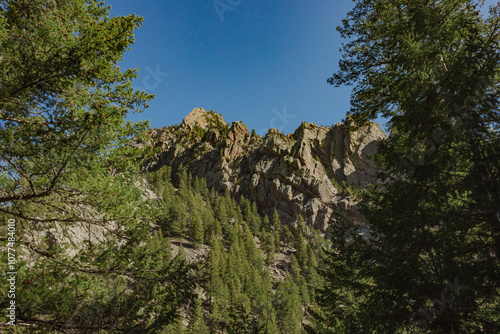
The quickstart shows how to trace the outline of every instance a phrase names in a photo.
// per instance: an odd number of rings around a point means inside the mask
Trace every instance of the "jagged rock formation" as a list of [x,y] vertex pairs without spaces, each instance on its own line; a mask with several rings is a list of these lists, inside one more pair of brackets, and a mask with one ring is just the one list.
[[379,124],[373,123],[359,131],[347,133],[343,124],[339,123],[329,127],[303,122],[293,134],[284,134],[272,128],[263,138],[248,129],[242,122],[233,122],[231,126],[217,113],[196,107],[184,120],[180,125],[150,130],[151,144],[161,151],[154,162],[146,167],[151,170],[166,164],[173,167],[174,172],[186,167],[192,175],[206,178],[208,185],[221,192],[227,189],[235,196],[243,195],[256,201],[261,209],[268,213],[276,207],[281,216],[293,226],[297,216],[301,213],[308,224],[326,232],[331,224],[335,222],[335,212],[341,212],[349,222],[362,222],[363,218],[342,191],[341,185],[363,186],[367,184],[377,182],[377,167],[369,157],[376,152],[378,142],[387,138]]

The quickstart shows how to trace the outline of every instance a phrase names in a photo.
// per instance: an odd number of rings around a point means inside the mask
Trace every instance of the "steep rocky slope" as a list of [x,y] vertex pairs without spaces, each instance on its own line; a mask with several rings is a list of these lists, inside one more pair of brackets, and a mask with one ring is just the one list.
[[367,184],[377,182],[377,167],[369,157],[376,152],[378,143],[387,137],[378,124],[374,123],[356,132],[346,132],[344,124],[338,123],[330,127],[303,122],[293,134],[284,134],[272,128],[263,138],[247,128],[242,122],[233,122],[231,127],[219,114],[196,107],[180,125],[150,130],[150,144],[157,148],[159,152],[154,162],[146,167],[151,171],[166,164],[173,167],[174,172],[186,168],[192,175],[206,178],[208,185],[221,192],[227,189],[235,196],[243,195],[256,201],[261,209],[269,214],[275,207],[283,219],[293,226],[297,216],[301,213],[308,224],[328,233],[328,227],[335,222],[335,212],[340,212],[350,222],[363,223],[363,218],[352,204],[340,185],[363,187]]

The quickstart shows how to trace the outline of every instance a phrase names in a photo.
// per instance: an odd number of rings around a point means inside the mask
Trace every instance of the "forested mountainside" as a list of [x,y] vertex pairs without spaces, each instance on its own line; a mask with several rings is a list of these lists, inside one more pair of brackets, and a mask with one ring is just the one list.
[[[36,207],[23,209],[24,219],[20,220],[19,277],[22,283],[17,294],[20,321],[33,324],[31,332],[92,333],[96,331],[142,331],[164,333],[302,333],[308,328],[314,328],[314,314],[321,312],[317,302],[317,292],[323,281],[319,271],[333,226],[346,224],[366,229],[366,223],[351,198],[359,189],[378,182],[376,165],[370,158],[385,135],[375,123],[354,132],[347,132],[342,124],[326,127],[304,122],[293,134],[286,135],[272,130],[263,138],[248,130],[241,121],[229,126],[220,114],[196,107],[184,120],[181,125],[149,130],[144,137],[134,139],[129,149],[154,150],[154,155],[139,174],[111,162],[97,167],[103,169],[86,180],[93,196],[83,197],[69,190],[69,208],[52,215]],[[118,194],[131,202],[115,202]]]
[[[351,226],[364,233],[368,224],[354,205],[353,196],[370,184],[378,182],[376,165],[370,158],[385,135],[375,123],[353,133],[347,133],[341,123],[327,128],[304,122],[293,134],[285,135],[273,129],[263,138],[248,130],[240,121],[230,127],[220,115],[197,108],[188,115],[181,125],[148,131],[142,139],[134,138],[129,149],[155,152],[140,173],[127,172],[111,163],[89,183],[94,193],[71,206],[62,219],[51,218],[35,208],[26,210],[33,218],[20,220],[19,276],[23,280],[16,300],[22,307],[17,319],[34,324],[32,332],[56,331],[71,333],[103,331],[141,331],[165,333],[302,333],[315,327],[315,314],[321,313],[317,298],[323,279],[318,271],[330,244],[331,230],[336,226]],[[118,193],[131,202],[114,202]],[[109,217],[102,208],[113,211]],[[129,217],[120,222],[119,216]]]
[[[180,125],[151,130],[148,121],[128,121],[130,113],[143,111],[154,96],[133,86],[138,71],[118,67],[143,20],[138,15],[112,16],[102,0],[2,0],[0,6],[0,268],[4,279],[0,280],[0,331],[8,333],[282,333],[399,333],[500,333],[500,4],[493,5],[487,15],[478,0],[392,1],[358,0],[337,29],[345,40],[338,69],[327,82],[336,86],[354,85],[346,123],[327,127],[304,123],[291,135],[271,130],[263,139],[238,121],[229,126],[217,113],[196,108]],[[371,120],[385,117],[389,138]]]
[[367,229],[367,223],[354,205],[351,196],[360,188],[378,182],[376,164],[368,157],[376,152],[378,142],[387,138],[375,122],[355,132],[348,133],[341,123],[328,128],[305,122],[292,134],[286,135],[273,129],[263,138],[248,130],[242,122],[233,122],[232,127],[217,113],[196,107],[179,125],[149,131],[150,139],[134,145],[153,146],[156,154],[154,160],[145,167],[146,177],[154,192],[160,208],[155,235],[155,243],[174,246],[176,254],[189,258],[189,262],[198,264],[198,276],[203,278],[198,282],[199,296],[193,307],[185,310],[178,323],[169,326],[172,333],[181,332],[185,326],[191,332],[250,333],[301,333],[313,323],[312,312],[319,311],[316,299],[316,291],[323,283],[317,271],[329,244],[330,230],[336,226],[348,224],[362,233]]
[[296,226],[293,230],[281,221],[275,209],[271,216],[261,215],[256,203],[242,196],[237,199],[231,197],[229,190],[219,195],[213,188],[209,189],[205,179],[192,176],[184,170],[176,175],[171,175],[172,167],[165,166],[146,175],[156,194],[161,194],[158,198],[161,210],[151,245],[153,253],[161,249],[173,253],[178,258],[185,258],[195,265],[196,289],[197,295],[194,300],[181,306],[181,317],[173,324],[164,329],[166,333],[302,333],[304,327],[312,321],[311,310],[315,304],[315,289],[321,285],[321,279],[317,272],[318,264],[321,260],[327,243],[318,231],[306,226],[304,219],[299,214]]
[[231,126],[219,114],[196,107],[180,125],[150,130],[150,140],[147,144],[155,147],[157,156],[153,163],[148,164],[147,169],[154,170],[164,165],[171,166],[174,173],[185,170],[195,176],[206,179],[208,186],[222,193],[227,190],[234,197],[244,196],[256,202],[262,212],[271,216],[273,210],[277,210],[281,218],[289,224],[295,224],[298,216],[302,214],[307,224],[325,233],[336,218],[334,212],[339,211],[348,222],[355,223],[363,223],[363,218],[349,200],[349,191],[372,184],[381,182],[377,175],[377,168],[370,156],[376,153],[378,143],[387,137],[376,122],[350,133],[341,122],[332,126],[319,126],[315,124],[303,122],[294,133],[286,135],[272,128],[263,138],[248,130],[242,122],[233,122]]

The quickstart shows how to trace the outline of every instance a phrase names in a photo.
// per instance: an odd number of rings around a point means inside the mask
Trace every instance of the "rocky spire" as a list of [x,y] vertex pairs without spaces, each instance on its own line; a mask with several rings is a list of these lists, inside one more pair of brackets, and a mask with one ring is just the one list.
[[328,234],[328,228],[335,222],[334,211],[339,209],[349,223],[363,222],[363,218],[349,199],[346,190],[348,186],[363,186],[381,181],[377,179],[377,167],[370,156],[375,153],[379,142],[386,139],[386,135],[377,123],[372,123],[359,130],[347,132],[343,123],[338,123],[329,127],[303,122],[293,134],[284,135],[278,131],[271,131],[263,138],[250,132],[242,122],[233,122],[230,128],[221,115],[196,107],[184,120],[180,127],[168,127],[164,129],[152,131],[151,141],[155,147],[160,147],[162,153],[158,155],[156,161],[148,167],[154,169],[166,164],[171,165],[174,169],[187,168],[193,175],[206,178],[208,185],[221,192],[228,188],[236,196],[243,195],[256,201],[260,209],[270,214],[275,207],[285,221],[293,225],[298,215],[302,214],[308,224]]

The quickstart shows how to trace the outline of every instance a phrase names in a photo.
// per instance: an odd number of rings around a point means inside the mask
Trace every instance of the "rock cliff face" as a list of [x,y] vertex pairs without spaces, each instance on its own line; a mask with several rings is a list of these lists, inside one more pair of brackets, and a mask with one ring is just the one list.
[[275,207],[283,219],[293,226],[298,215],[302,214],[308,224],[326,233],[330,225],[335,222],[336,212],[340,213],[350,222],[363,223],[363,218],[345,195],[344,186],[363,186],[367,184],[377,182],[377,167],[369,157],[376,152],[379,141],[386,139],[386,135],[375,122],[356,132],[347,133],[343,124],[339,123],[329,127],[303,122],[293,134],[285,135],[272,128],[263,138],[250,131],[243,122],[233,122],[231,126],[218,114],[212,111],[208,112],[201,108],[195,108],[180,125],[150,130],[151,140],[150,144],[161,150],[154,163],[146,167],[152,170],[167,164],[173,167],[174,172],[186,167],[192,175],[206,178],[208,185],[221,192],[227,189],[235,196],[243,195],[257,201],[260,209],[270,214]]

